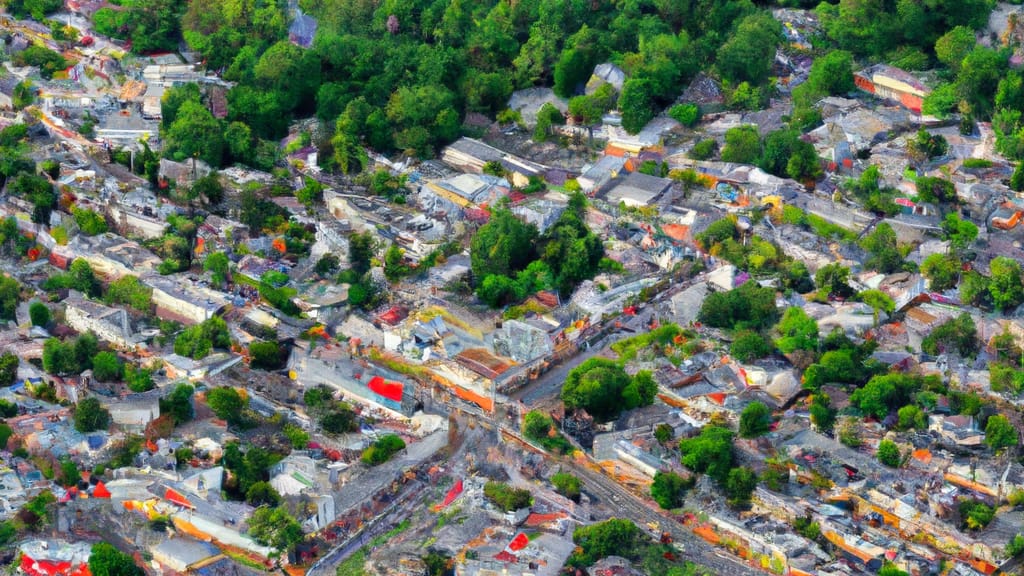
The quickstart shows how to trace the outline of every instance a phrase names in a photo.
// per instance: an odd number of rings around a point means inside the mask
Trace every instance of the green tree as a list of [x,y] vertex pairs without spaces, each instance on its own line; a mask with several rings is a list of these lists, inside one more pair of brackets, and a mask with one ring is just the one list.
[[7,276],[0,276],[0,319],[5,320],[14,320],[17,307],[20,300],[20,284],[14,279]]
[[849,269],[838,263],[832,263],[819,268],[815,275],[815,283],[818,287],[826,296],[847,297],[852,295],[853,291],[849,284]]
[[516,489],[502,482],[488,481],[484,487],[484,494],[487,499],[500,509],[507,512],[525,508],[530,506],[532,499],[530,491],[525,489]]
[[701,429],[701,433],[695,437],[681,440],[679,446],[682,457],[682,463],[695,472],[707,474],[720,482],[724,482],[732,468],[734,458],[732,441],[733,435],[731,430],[713,425],[708,425]]
[[82,232],[88,236],[95,236],[101,234],[106,233],[108,229],[106,221],[103,215],[93,210],[73,207],[72,210],[76,223]]
[[93,545],[88,563],[90,573],[96,576],[141,576],[145,574],[144,570],[136,565],[131,555],[123,553],[110,544],[101,542]]
[[1024,535],[1020,534],[1016,534],[1007,544],[1005,551],[1007,556],[1011,558],[1015,558],[1023,554],[1024,554]]
[[981,502],[968,498],[963,498],[958,505],[958,513],[961,519],[961,528],[966,528],[972,530],[979,530],[984,528],[994,519],[995,513],[995,509]]
[[991,274],[988,290],[993,302],[998,309],[1006,311],[1019,305],[1024,299],[1024,284],[1022,284],[1020,263],[1008,257],[1001,256],[993,259],[989,265]]
[[661,423],[655,428],[654,435],[657,441],[662,444],[666,444],[674,438],[675,434],[671,425],[665,423]]
[[218,252],[209,253],[204,262],[204,270],[211,273],[211,279],[214,284],[219,287],[223,287],[227,280],[229,272],[229,261],[227,255],[223,252]]
[[489,221],[478,229],[471,241],[471,265],[474,275],[482,279],[489,275],[499,275],[510,276],[526,267],[535,257],[534,243],[537,237],[536,227],[525,223],[509,211],[504,209],[498,209],[493,212]]
[[191,326],[180,333],[176,338],[174,344],[174,352],[182,356],[187,356],[194,359],[201,359],[206,357],[216,348],[230,348],[230,335],[225,322],[222,318],[214,316],[197,325]]
[[921,349],[928,354],[935,355],[954,352],[966,358],[973,357],[979,352],[979,345],[976,326],[973,319],[969,313],[963,312],[956,318],[947,321],[935,328],[922,340]]
[[746,81],[756,85],[764,84],[769,76],[776,48],[782,39],[782,29],[780,24],[766,12],[750,14],[740,20],[732,37],[718,50],[716,64],[723,77],[729,81],[735,83]]
[[225,386],[213,388],[207,392],[206,399],[209,406],[218,418],[225,420],[233,424],[239,423],[242,419],[242,413],[246,404],[237,390],[232,387]]
[[283,428],[282,432],[289,441],[294,449],[299,450],[305,449],[308,447],[310,439],[310,435],[301,428],[292,424],[286,424]]
[[954,73],[958,72],[965,57],[974,47],[976,43],[974,30],[966,26],[957,26],[951,29],[937,40],[934,47],[936,56],[939,61],[951,69]]
[[949,241],[951,247],[957,253],[963,253],[977,237],[978,233],[978,227],[970,221],[963,220],[955,213],[950,212],[945,218],[941,225],[945,239]]
[[281,496],[273,487],[269,482],[261,481],[252,484],[246,492],[246,502],[250,505],[256,507],[265,506],[263,505],[274,507],[279,505],[281,501]]
[[750,125],[744,125],[729,129],[725,134],[725,145],[721,153],[722,162],[729,162],[745,164],[754,164],[762,154],[760,136],[756,126]]
[[35,301],[29,306],[29,315],[33,326],[46,327],[50,324],[52,318],[49,308],[41,302]]
[[842,50],[834,50],[825,55],[814,59],[807,83],[817,94],[839,95],[846,94],[854,90],[853,68],[854,64],[852,54]]
[[579,478],[571,474],[563,472],[558,472],[551,476],[551,482],[558,493],[574,501],[579,502],[581,495],[581,483]]
[[537,114],[537,120],[533,134],[533,139],[537,142],[544,142],[551,136],[552,126],[564,124],[565,120],[560,111],[548,101],[542,105]]
[[286,352],[275,342],[254,342],[248,346],[251,359],[250,364],[251,368],[257,368],[267,370],[277,370],[283,368],[287,358]]
[[751,330],[744,330],[737,333],[734,337],[733,341],[730,345],[730,354],[741,362],[748,362],[768,356],[771,352],[771,347],[767,340],[760,334]]
[[689,103],[685,104],[678,104],[669,109],[668,114],[672,118],[684,126],[691,127],[695,126],[700,119],[700,111],[697,105]]
[[179,108],[173,122],[166,131],[165,153],[179,162],[195,158],[201,159],[213,167],[219,167],[222,161],[224,145],[223,138],[223,129],[219,121],[200,103],[194,100],[186,100]]
[[110,304],[120,304],[127,305],[140,312],[148,313],[152,307],[152,289],[140,283],[138,277],[130,275],[126,275],[112,282],[108,287],[104,299]]
[[730,470],[724,486],[727,498],[727,502],[732,506],[737,507],[742,507],[749,504],[752,494],[757,485],[758,479],[756,473],[750,469],[745,467],[738,467]]
[[106,430],[109,426],[111,421],[110,414],[100,403],[95,397],[88,397],[79,401],[74,411],[74,426],[77,431],[82,433],[91,432],[99,430]]
[[799,350],[814,351],[818,349],[819,330],[816,320],[806,314],[802,307],[788,307],[776,328],[781,337],[776,341],[776,346],[785,354],[789,354]]
[[884,439],[879,444],[876,455],[879,462],[888,467],[896,468],[900,466],[902,459],[899,448],[896,443],[888,439]]
[[59,478],[61,485],[66,486],[64,487],[76,486],[81,479],[81,476],[77,466],[69,457],[65,456],[59,460],[59,469],[60,473]]
[[371,260],[374,254],[374,243],[372,234],[367,232],[352,234],[349,238],[349,261],[351,268],[356,275],[360,277],[369,271],[371,266]]
[[985,442],[992,450],[997,452],[1005,448],[1017,445],[1018,441],[1018,431],[1004,415],[994,415],[989,417],[985,430]]
[[283,552],[290,550],[304,538],[301,526],[288,512],[284,507],[260,507],[255,510],[248,523],[250,536],[259,543],[269,546]]
[[831,406],[829,396],[822,392],[816,392],[812,397],[812,401],[809,411],[812,422],[819,430],[827,432],[832,430],[836,419],[836,412]]
[[97,354],[93,360],[93,377],[100,382],[111,382],[120,380],[123,373],[123,367],[121,362],[115,354],[111,352],[104,351]]
[[642,541],[642,533],[632,521],[623,519],[614,518],[598,523],[576,528],[573,534],[573,541],[579,549],[569,558],[569,565],[590,566],[600,559],[613,555],[629,558],[637,555]]
[[372,466],[376,466],[388,461],[394,455],[405,448],[405,442],[398,436],[394,434],[389,434],[383,436],[374,442],[371,446],[364,450],[360,458],[363,463]]
[[898,248],[896,233],[887,222],[880,222],[873,231],[862,239],[860,245],[871,255],[864,263],[865,268],[874,269],[886,274],[892,273],[902,269],[903,259]]
[[591,358],[569,372],[561,392],[562,399],[568,410],[582,408],[601,422],[612,420],[623,410],[651,404],[658,388],[649,374],[642,371],[633,378],[629,377],[618,363],[602,358]]
[[878,325],[879,313],[884,312],[891,315],[895,309],[895,302],[885,293],[879,290],[872,289],[863,291],[857,295],[858,299],[872,308],[874,319],[874,324]]
[[915,429],[922,430],[927,427],[927,417],[917,405],[909,404],[898,410],[898,427],[904,430]]
[[654,118],[655,110],[652,95],[653,85],[648,79],[633,78],[626,81],[618,100],[618,107],[622,114],[622,126],[629,133],[634,134],[638,133]]
[[744,409],[741,414],[739,425],[739,433],[741,437],[750,438],[761,436],[769,432],[771,421],[771,411],[766,405],[758,401],[754,401],[747,405]]
[[651,496],[660,507],[667,510],[678,508],[682,505],[685,498],[685,492],[693,486],[693,481],[672,472],[668,472],[658,471],[655,475],[650,490]]
[[170,414],[174,420],[175,424],[181,424],[189,421],[193,418],[194,412],[192,401],[194,389],[191,385],[185,384],[178,384],[170,394],[160,400],[160,409],[162,414]]
[[155,385],[152,376],[153,371],[149,369],[138,368],[131,364],[124,365],[124,379],[129,389],[134,392],[140,393],[153,389]]
[[921,272],[929,281],[929,289],[937,291],[942,291],[957,287],[962,265],[960,260],[953,255],[934,253],[925,258],[921,266]]
[[0,386],[5,387],[11,386],[17,380],[17,371],[19,364],[19,357],[11,352],[3,352],[0,356]]

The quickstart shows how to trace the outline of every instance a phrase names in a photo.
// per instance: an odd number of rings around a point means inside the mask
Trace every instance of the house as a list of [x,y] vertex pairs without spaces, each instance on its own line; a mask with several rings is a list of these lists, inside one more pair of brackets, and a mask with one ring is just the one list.
[[157,562],[175,572],[184,573],[219,556],[220,552],[216,547],[209,543],[186,538],[171,538],[164,541],[152,550],[153,559]]
[[462,174],[445,179],[427,183],[427,188],[437,196],[450,202],[460,208],[469,208],[486,204],[492,204],[509,194],[510,189],[509,184],[505,179],[485,174]]
[[309,48],[312,44],[317,28],[318,24],[316,19],[299,11],[296,15],[289,29],[289,41],[298,46],[305,48]]
[[123,399],[113,399],[101,398],[101,402],[110,413],[112,422],[129,432],[142,433],[145,429],[147,424],[160,416],[159,400],[162,393],[155,390],[150,392],[139,394],[133,394]]
[[78,257],[88,262],[95,274],[108,281],[115,280],[128,275],[141,275],[155,271],[161,261],[157,256],[137,243],[111,233],[107,233],[91,237],[81,234],[74,237],[65,248],[70,254],[69,262]]
[[633,172],[627,176],[607,193],[607,200],[614,205],[622,203],[628,207],[637,207],[646,206],[657,200],[671,188],[672,184],[671,180],[638,172]]
[[985,438],[984,431],[980,430],[973,416],[962,415],[944,416],[934,414],[929,416],[929,429],[938,433],[944,439],[960,446],[971,447],[981,446]]
[[482,174],[485,164],[494,163],[500,164],[507,174],[512,184],[518,187],[526,186],[531,178],[544,177],[551,168],[529,161],[503,151],[473,138],[463,137],[445,148],[442,152],[441,161],[456,169],[467,173]]
[[142,337],[133,334],[127,313],[124,309],[113,308],[85,299],[80,292],[72,291],[71,295],[65,299],[65,320],[68,326],[81,333],[92,332],[101,340],[123,350],[132,350],[142,342]]
[[495,353],[512,359],[517,362],[523,363],[548,356],[553,350],[553,342],[547,331],[529,323],[516,320],[508,320],[503,322],[502,327],[493,333],[493,346]]
[[269,475],[271,484],[279,494],[286,496],[295,496],[307,491],[315,491],[319,489],[317,478],[315,461],[305,453],[293,452],[270,468]]
[[1005,202],[994,211],[988,219],[992,227],[1002,230],[1013,230],[1024,216],[1024,207],[1012,202]]
[[71,543],[64,541],[27,540],[18,547],[20,554],[19,572],[31,576],[86,576],[90,574],[88,563],[92,549],[92,544],[88,542],[77,542]]
[[184,379],[193,382],[218,374],[242,361],[242,356],[223,352],[211,354],[199,361],[175,354],[168,355],[163,358],[165,371],[169,379]]
[[902,106],[916,113],[921,113],[924,98],[932,91],[917,78],[907,72],[895,67],[883,64],[877,64],[854,74],[854,82],[858,88],[881,98],[896,101]]
[[310,350],[306,341],[296,341],[288,362],[289,374],[304,388],[323,385],[343,392],[347,398],[360,401],[381,409],[398,418],[411,417],[415,410],[415,398],[416,386],[406,377],[381,366],[370,364],[365,366],[355,362],[347,346],[318,346]]
[[623,168],[626,162],[626,158],[607,155],[588,168],[578,177],[577,181],[580,185],[583,192],[589,195],[599,190],[610,181],[617,176]]
[[586,85],[585,93],[589,95],[596,91],[599,87],[605,84],[610,84],[614,87],[616,91],[621,91],[627,77],[624,71],[613,63],[603,63],[595,66],[593,73]]
[[181,279],[149,274],[141,279],[141,283],[153,289],[152,300],[160,317],[167,319],[172,319],[191,324],[199,323],[226,312],[232,303],[226,294],[209,288],[188,284]]

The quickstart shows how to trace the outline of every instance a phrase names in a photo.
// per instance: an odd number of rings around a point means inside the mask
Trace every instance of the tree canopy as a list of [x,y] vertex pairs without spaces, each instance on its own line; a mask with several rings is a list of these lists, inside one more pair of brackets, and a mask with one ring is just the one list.
[[560,394],[567,409],[584,409],[598,421],[606,421],[614,419],[621,411],[651,404],[657,391],[657,385],[649,372],[641,371],[631,378],[618,363],[604,358],[596,357],[587,360],[569,372]]

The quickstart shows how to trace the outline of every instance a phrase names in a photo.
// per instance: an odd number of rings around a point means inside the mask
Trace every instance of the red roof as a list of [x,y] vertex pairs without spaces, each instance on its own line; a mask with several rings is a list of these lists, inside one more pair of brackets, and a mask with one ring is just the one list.
[[524,524],[529,527],[535,527],[567,517],[564,513],[552,513],[548,514],[532,513],[526,519]]
[[98,482],[93,490],[92,495],[95,498],[111,498],[111,494],[103,482]]
[[512,554],[504,550],[494,556],[495,559],[503,562],[510,563],[515,563],[519,560],[516,556]]
[[385,380],[380,376],[375,376],[368,382],[368,387],[374,392],[383,397],[399,402],[402,400],[403,388],[403,384],[399,382],[390,382]]
[[463,482],[460,478],[452,487],[448,492],[445,497],[444,501],[442,502],[441,507],[446,507],[452,503],[463,491]]
[[195,509],[195,507],[185,496],[170,488],[167,488],[165,492],[164,498],[169,501],[180,506],[186,507],[191,509]]
[[716,403],[723,406],[727,395],[723,393],[710,393],[708,395],[709,399]]
[[519,532],[513,539],[508,546],[509,549],[513,551],[517,551],[521,550],[527,546],[529,542],[529,539],[525,533]]
[[390,325],[396,325],[403,320],[404,320],[407,314],[400,306],[394,306],[379,316],[379,320]]
[[69,562],[65,561],[37,560],[33,559],[27,555],[23,555],[21,561],[20,567],[22,571],[30,576],[90,576],[89,566],[85,563],[74,566]]

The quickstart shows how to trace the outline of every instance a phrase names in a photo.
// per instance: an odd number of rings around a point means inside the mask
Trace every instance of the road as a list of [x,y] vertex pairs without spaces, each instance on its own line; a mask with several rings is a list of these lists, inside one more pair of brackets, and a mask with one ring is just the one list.
[[723,554],[722,550],[701,539],[673,518],[654,509],[646,502],[603,474],[594,471],[571,460],[561,462],[563,466],[571,468],[575,474],[583,480],[583,491],[592,494],[600,499],[613,504],[623,518],[631,520],[643,530],[649,523],[657,523],[661,531],[668,532],[676,543],[683,548],[681,554],[685,559],[710,569],[717,574],[743,576],[763,576],[763,573],[736,559],[731,558],[728,554]]
[[330,576],[336,574],[337,566],[368,543],[374,538],[390,530],[411,515],[415,507],[409,504],[419,504],[416,498],[423,490],[424,485],[418,481],[413,481],[405,487],[402,495],[389,507],[388,511],[375,519],[354,535],[335,547],[313,564],[306,573],[309,576]]

